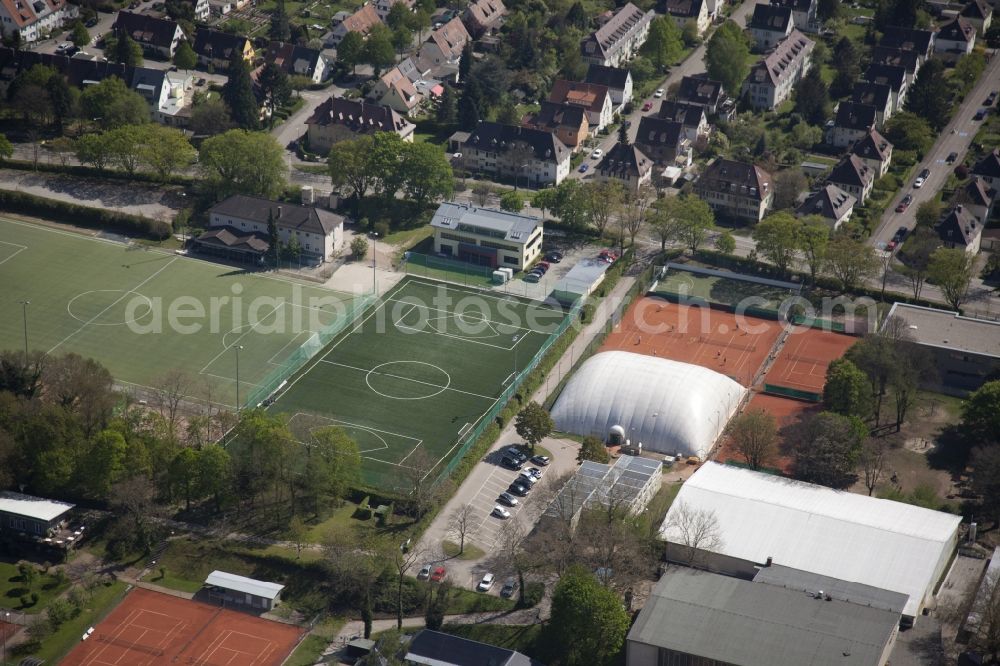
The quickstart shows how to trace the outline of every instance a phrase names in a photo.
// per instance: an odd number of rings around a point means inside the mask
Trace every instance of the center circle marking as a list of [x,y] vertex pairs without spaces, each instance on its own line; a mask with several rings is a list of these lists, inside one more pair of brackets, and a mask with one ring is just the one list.
[[[144,318],[153,312],[153,304],[150,298],[134,290],[108,289],[100,290],[89,290],[76,295],[67,303],[66,309],[69,315],[74,319],[82,323],[97,326],[116,326],[133,324]],[[73,312],[73,306],[74,302],[81,298],[90,294],[98,294],[100,293],[118,293],[126,296],[130,294],[144,300],[147,308],[148,309],[130,320],[107,322],[92,321],[91,318],[84,318]]]
[[[367,385],[372,391],[381,396],[392,399],[405,400],[416,400],[425,399],[437,396],[449,388],[452,380],[451,376],[439,366],[422,361],[408,360],[403,361],[393,361],[380,364],[370,369],[367,373],[365,379]],[[427,366],[436,370],[446,377],[444,386],[431,385],[427,386],[429,393],[425,395],[413,396],[399,396],[386,393],[375,388],[372,384],[371,380],[373,375],[383,374],[392,375],[392,372],[387,372],[380,370],[389,366],[402,365],[405,364],[411,364]],[[411,379],[401,376],[394,377],[406,381]]]

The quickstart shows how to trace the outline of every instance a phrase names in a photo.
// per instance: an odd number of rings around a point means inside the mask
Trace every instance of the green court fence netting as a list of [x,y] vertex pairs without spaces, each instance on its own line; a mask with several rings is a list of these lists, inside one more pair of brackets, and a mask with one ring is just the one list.
[[764,388],[764,392],[769,394],[801,400],[811,402],[822,402],[822,393],[806,391],[765,383]]

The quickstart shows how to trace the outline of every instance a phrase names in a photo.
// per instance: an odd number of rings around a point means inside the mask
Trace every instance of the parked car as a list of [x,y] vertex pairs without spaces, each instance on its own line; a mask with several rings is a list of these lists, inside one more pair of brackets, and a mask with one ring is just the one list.
[[447,574],[445,566],[439,566],[434,569],[431,575],[430,580],[433,582],[440,582],[445,579]]
[[980,121],[984,119],[988,113],[988,108],[982,108],[975,114],[974,119],[976,121]]
[[429,579],[431,573],[432,567],[430,564],[427,564],[422,567],[418,573],[417,578],[419,580],[425,580]]
[[898,243],[902,242],[909,233],[909,229],[904,226],[900,226],[894,234],[893,239]]
[[596,148],[591,154],[591,158],[594,159],[598,159],[602,157],[603,155],[603,150],[600,148]]
[[536,266],[544,268],[546,270],[547,270],[552,266],[546,261],[544,260],[537,263]]
[[538,266],[534,266],[528,273],[534,273],[543,276],[547,271],[546,267]]
[[926,180],[929,176],[931,172],[929,168],[925,168],[920,172],[919,177],[920,177]]
[[578,171],[581,173],[585,173],[587,172],[589,168],[589,164],[585,163],[579,167]]
[[96,17],[91,17],[84,23],[85,27],[90,28],[95,27],[98,23],[98,18]]
[[665,92],[666,91],[662,88],[658,88],[654,93],[654,97],[657,98],[662,98]]
[[925,182],[925,178],[923,177],[917,177],[915,181],[914,182],[913,187],[917,189],[921,188]]
[[495,576],[491,573],[486,573],[481,580],[477,586],[477,590],[481,592],[486,592],[490,590],[493,586],[495,581]]
[[529,467],[526,471],[539,480],[542,478],[543,474],[542,470],[537,467]]
[[522,469],[523,463],[517,459],[513,458],[508,455],[502,456],[501,463],[502,465],[512,470],[518,471]]
[[653,105],[652,101],[648,101],[642,106],[642,111],[648,111],[652,109]]
[[550,462],[549,456],[539,455],[535,455],[529,460],[533,463],[542,467],[547,466]]
[[890,240],[886,246],[886,251],[890,252],[890,253],[894,251],[896,249],[898,245],[897,241],[893,240]]
[[509,506],[517,506],[519,503],[518,499],[510,493],[505,491],[505,492],[500,493],[497,500]]
[[505,451],[507,455],[508,455],[516,459],[522,463],[526,462],[528,458],[526,454],[520,449],[516,446],[509,446]]
[[913,198],[912,195],[907,194],[899,203],[896,208],[896,212],[901,213],[905,211],[912,202]]
[[513,578],[508,578],[501,589],[500,594],[503,598],[511,598],[516,590],[517,586],[516,580]]
[[74,44],[71,42],[64,42],[59,44],[56,48],[56,53],[63,53],[73,48]]
[[520,478],[508,487],[508,492],[514,495],[521,497],[525,497],[529,494],[529,489],[527,486],[520,483]]
[[553,263],[560,263],[565,255],[557,251],[547,253],[544,257],[546,261]]
[[600,252],[599,258],[609,263],[613,263],[618,259],[618,255],[612,251],[605,249]]
[[958,157],[958,153],[956,152],[951,152],[946,159],[947,164],[952,164],[956,161]]
[[510,512],[502,506],[498,505],[494,505],[491,515],[505,520],[511,517]]
[[536,273],[528,273],[522,278],[525,282],[530,283],[538,283],[542,277]]
[[517,479],[515,480],[518,482],[529,487],[533,486],[539,480],[532,473],[527,470],[521,470]]

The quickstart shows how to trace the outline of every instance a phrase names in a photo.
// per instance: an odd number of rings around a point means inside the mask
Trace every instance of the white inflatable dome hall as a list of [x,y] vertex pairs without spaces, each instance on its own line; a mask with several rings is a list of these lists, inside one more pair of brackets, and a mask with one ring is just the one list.
[[704,458],[738,407],[746,389],[725,375],[700,366],[623,351],[601,352],[587,360],[569,381],[554,405],[552,416],[559,430],[583,436],[592,435],[605,439],[613,426],[621,425],[632,444],[642,443],[644,450],[670,454],[695,455]]

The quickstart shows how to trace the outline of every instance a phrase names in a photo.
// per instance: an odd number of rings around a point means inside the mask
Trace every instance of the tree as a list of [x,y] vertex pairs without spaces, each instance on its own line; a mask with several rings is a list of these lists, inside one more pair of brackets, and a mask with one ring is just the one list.
[[403,175],[403,191],[422,209],[428,204],[450,196],[454,185],[454,174],[445,154],[438,147],[428,143],[403,143],[400,147],[402,153],[400,169]]
[[885,470],[887,451],[886,441],[882,438],[869,438],[864,442],[859,456],[860,466],[863,472],[865,485],[868,490],[868,495],[872,496],[875,488],[882,477]]
[[532,449],[546,437],[550,434],[554,427],[554,423],[548,412],[535,401],[531,401],[520,410],[515,421],[515,429],[518,435],[526,441]]
[[599,438],[592,436],[588,436],[583,439],[577,458],[578,462],[591,461],[606,464],[610,461],[610,456],[604,444]]
[[817,13],[818,18],[822,21],[825,22],[831,19],[836,19],[840,17],[843,11],[841,3],[837,0],[820,0],[818,4]]
[[406,575],[419,560],[423,559],[424,552],[416,548],[406,550],[401,543],[399,548],[392,550],[392,565],[397,577],[396,613],[397,617],[397,629],[402,629],[403,613],[403,586]]
[[709,78],[720,81],[727,92],[734,96],[738,96],[739,91],[750,70],[750,47],[748,38],[734,21],[728,20],[716,30],[706,47],[705,62]]
[[831,411],[846,416],[867,416],[871,410],[871,402],[868,389],[868,378],[849,358],[841,358],[831,362],[827,370],[823,394],[823,402],[825,407]]
[[795,91],[795,111],[801,114],[806,121],[813,125],[820,125],[824,123],[829,115],[830,100],[828,86],[822,77],[820,67],[812,67],[796,86]]
[[131,177],[137,171],[140,164],[141,157],[140,153],[143,142],[141,126],[133,126],[127,125],[107,131],[101,135],[103,140],[107,142],[112,161],[118,165],[123,171]]
[[[970,584],[967,593],[958,607],[959,611],[952,624],[958,627],[967,617],[975,617],[976,621],[965,624],[966,628],[971,631],[969,646],[985,656],[984,663],[1000,663],[1000,572],[988,570],[980,584]],[[1000,491],[1000,485],[995,489]]]
[[552,650],[551,655],[561,657],[560,663],[570,666],[599,666],[612,663],[624,643],[629,624],[629,618],[616,593],[602,586],[592,572],[576,564],[561,576],[553,594],[551,616],[545,631],[545,643]]
[[359,32],[349,31],[343,38],[337,48],[337,57],[345,66],[350,68],[355,74],[357,65],[365,61],[365,44],[364,39]]
[[693,566],[707,552],[719,550],[723,543],[716,513],[709,509],[700,509],[681,501],[670,509],[665,525],[665,540],[680,547],[680,555],[687,566]]
[[107,141],[102,135],[93,133],[81,136],[74,144],[76,156],[79,161],[84,164],[90,164],[97,170],[102,171],[111,163],[111,152]]
[[940,247],[932,253],[928,267],[928,279],[933,283],[938,286],[948,304],[957,311],[967,298],[972,277],[974,276],[975,259],[962,249]]
[[775,455],[777,448],[777,425],[773,416],[761,410],[749,410],[741,414],[732,420],[728,427],[728,433],[732,438],[736,449],[743,457],[750,469],[758,470],[765,466]]
[[456,121],[458,113],[457,99],[453,87],[448,84],[443,84],[444,89],[442,93],[436,113],[437,122],[444,124],[452,124]]
[[178,171],[185,168],[191,164],[197,156],[197,152],[191,145],[184,133],[177,129],[157,124],[148,124],[143,126],[140,135],[139,156],[141,161],[157,175],[161,181],[165,181]]
[[915,219],[918,226],[922,226],[926,228],[933,228],[937,223],[941,216],[942,209],[939,199],[931,199],[920,204],[917,209]]
[[152,522],[159,512],[155,499],[156,489],[150,480],[142,475],[136,475],[117,483],[109,494],[113,514],[120,519],[127,528],[128,539],[131,545],[144,554],[148,553],[152,545],[153,539]]
[[216,511],[220,511],[225,494],[231,486],[231,462],[229,454],[224,448],[216,444],[210,444],[199,450],[197,467],[196,496],[203,497],[212,497]]
[[775,265],[782,274],[787,273],[795,256],[795,252],[800,244],[799,234],[801,223],[793,216],[785,211],[772,214],[765,218],[754,228],[753,236],[758,252]]
[[482,116],[483,94],[480,86],[476,79],[467,80],[461,96],[458,102],[458,122],[460,127],[465,130],[470,131],[474,130]]
[[212,98],[195,104],[192,108],[189,128],[195,135],[204,136],[211,136],[222,133],[234,127],[228,109],[223,101],[217,98]]
[[273,137],[265,133],[234,129],[204,141],[199,152],[199,166],[206,182],[218,198],[237,193],[260,196],[270,198],[276,196],[285,186],[284,176],[286,169],[283,158],[283,150]]
[[91,37],[85,25],[80,21],[76,21],[73,26],[70,35],[70,40],[77,48],[83,48],[91,43]]
[[227,72],[227,81],[223,87],[221,95],[229,110],[232,120],[238,127],[248,130],[257,130],[260,126],[260,111],[254,91],[249,67],[242,54],[238,49],[233,49]]
[[629,237],[630,247],[635,247],[635,239],[645,222],[647,214],[651,201],[656,197],[650,185],[646,184],[640,186],[637,192],[632,193],[624,199],[619,217],[620,232],[619,241],[621,253],[624,254],[624,236],[627,232]]
[[179,450],[171,462],[167,473],[172,494],[177,492],[184,498],[186,510],[190,510],[192,500],[197,497],[196,492],[199,469],[199,453],[196,449],[185,446]]
[[182,40],[179,44],[175,52],[173,59],[174,65],[180,69],[187,71],[195,68],[198,62],[197,55],[188,41]]
[[802,224],[798,232],[798,249],[803,253],[810,272],[811,281],[814,285],[818,275],[822,270],[825,264],[829,239],[829,228],[820,216],[807,216],[801,219]]
[[[914,300],[920,298],[922,288],[927,277],[932,255],[939,245],[939,239],[937,233],[931,228],[918,225],[911,234],[898,255],[903,264],[899,270],[910,282]],[[920,209],[918,208],[917,216],[919,222],[920,214]]]
[[598,232],[598,237],[604,237],[612,219],[621,207],[625,193],[622,184],[616,180],[607,180],[598,182],[592,181],[583,184],[580,192],[585,202],[588,217]]
[[524,201],[521,194],[513,190],[508,190],[503,193],[500,198],[500,206],[502,210],[513,212],[520,212],[524,207]]
[[793,427],[787,441],[793,441],[794,475],[797,479],[834,488],[847,488],[855,482],[857,477],[855,471],[863,440],[867,437],[867,427],[856,417],[846,417],[827,411],[804,419]]
[[0,162],[9,159],[13,154],[13,146],[4,134],[0,134]]
[[830,88],[830,94],[838,98],[848,95],[861,74],[861,62],[862,52],[850,37],[844,36],[838,41],[833,50],[832,64],[836,71],[835,76]]
[[925,154],[931,147],[935,139],[935,134],[927,120],[913,113],[904,111],[893,115],[891,119],[886,123],[886,138],[895,145],[897,150],[912,150],[917,152],[918,156]]
[[291,98],[292,90],[288,77],[284,70],[273,62],[269,62],[264,65],[258,77],[258,84],[264,100],[264,105],[268,112],[271,126],[273,126],[277,109],[287,104]]
[[731,231],[725,230],[717,236],[714,245],[715,249],[722,254],[729,255],[735,251],[736,247],[736,241]]
[[350,245],[351,256],[357,261],[363,260],[368,255],[368,247],[369,245],[366,239],[362,236],[356,236],[352,241]]
[[103,430],[90,440],[88,453],[82,459],[77,471],[81,478],[82,484],[86,491],[87,496],[93,499],[102,500],[108,498],[113,484],[117,482],[123,475],[126,446],[125,440],[120,433],[110,430]]
[[1000,525],[1000,447],[994,445],[990,446],[978,447],[972,451],[971,461],[975,468],[975,473],[972,480],[972,490],[982,498],[980,508],[995,525]]
[[274,41],[283,42],[288,41],[291,35],[289,20],[286,10],[284,0],[277,0],[275,7],[272,11],[269,29],[269,38]]
[[119,31],[113,38],[110,45],[106,43],[104,52],[109,55],[111,61],[131,67],[137,67],[143,65],[143,54],[142,47],[137,43],[124,31]]
[[574,230],[584,230],[587,225],[587,218],[589,210],[589,203],[586,191],[578,180],[572,179],[566,179],[555,188],[555,194],[553,198],[552,211],[559,216],[563,223]]
[[974,52],[962,57],[955,65],[952,75],[951,80],[960,83],[959,90],[959,94],[965,94],[972,88],[984,71],[987,63],[984,56],[978,52]]
[[141,95],[129,89],[122,80],[116,76],[110,76],[93,85],[87,86],[80,98],[81,111],[84,117],[94,120],[103,129],[109,129],[148,122],[149,118],[149,106]]
[[830,274],[841,283],[841,292],[847,292],[854,289],[867,279],[875,275],[878,268],[878,262],[873,248],[864,242],[855,240],[847,236],[837,236],[829,242],[827,249],[827,267]]
[[356,138],[335,143],[329,155],[328,162],[331,178],[334,186],[339,188],[345,185],[350,188],[352,196],[359,200],[363,198],[373,184],[374,177],[370,164],[370,158],[373,140],[371,135],[361,135]]
[[659,16],[650,23],[648,36],[641,49],[642,54],[646,56],[661,73],[671,64],[677,59],[683,49],[681,33],[671,16]]
[[949,98],[949,92],[950,88],[945,73],[944,63],[938,58],[930,58],[920,69],[906,99],[906,109],[925,119],[933,129],[940,130],[947,124],[951,113],[951,104]]
[[985,444],[992,444],[1000,442],[1000,380],[995,380],[984,383],[979,389],[970,394],[962,406],[961,432],[969,441]]
[[475,507],[471,504],[467,503],[458,507],[451,515],[448,522],[448,534],[458,541],[459,545],[459,557],[464,553],[464,547],[466,539],[476,526],[476,512]]
[[360,478],[361,457],[357,443],[350,437],[344,429],[337,427],[322,427],[312,431],[306,446],[301,450],[305,455],[299,455],[295,465],[302,500],[315,514],[319,514],[321,508],[332,500],[339,501],[353,484],[357,484]]
[[468,82],[471,69],[474,62],[474,58],[472,45],[472,41],[468,40],[463,47],[459,63],[459,81],[464,83]]
[[777,211],[794,208],[801,193],[808,188],[808,182],[802,171],[797,168],[783,169],[774,175],[774,197],[773,210]]
[[491,197],[494,193],[494,188],[487,183],[478,182],[473,186],[472,191],[475,202],[480,206],[486,206],[489,202]]
[[378,24],[370,31],[364,45],[364,60],[373,67],[376,77],[384,69],[392,65],[396,58],[396,52],[392,40],[392,35],[388,28],[382,24]]

